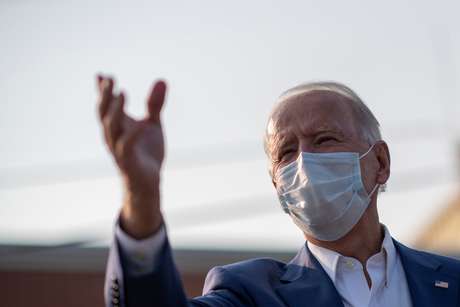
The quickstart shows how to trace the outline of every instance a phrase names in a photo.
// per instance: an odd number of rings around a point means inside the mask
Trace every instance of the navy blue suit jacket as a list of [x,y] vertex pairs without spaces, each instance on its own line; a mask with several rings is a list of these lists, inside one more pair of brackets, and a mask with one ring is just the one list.
[[[111,249],[107,268],[105,297],[107,306],[117,306],[136,307],[140,306],[159,307],[230,307],[251,306],[274,307],[292,307],[343,306],[341,299],[331,280],[305,244],[295,257],[288,264],[272,259],[266,258],[254,259],[214,268],[207,274],[203,295],[189,300],[185,296],[179,275],[174,264],[169,243],[166,240],[154,272],[140,277],[123,276],[123,260],[116,242]],[[402,262],[414,307],[460,307],[460,261],[411,249],[393,240]],[[443,281],[448,283],[448,288],[436,287],[435,281]]]

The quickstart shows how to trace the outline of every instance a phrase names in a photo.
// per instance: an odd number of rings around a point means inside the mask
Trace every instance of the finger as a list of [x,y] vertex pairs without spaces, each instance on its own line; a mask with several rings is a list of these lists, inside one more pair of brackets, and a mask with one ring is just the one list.
[[149,97],[147,101],[148,109],[148,120],[154,122],[159,122],[160,120],[160,114],[162,107],[164,103],[166,92],[166,83],[161,80],[156,82],[152,89]]
[[129,130],[124,133],[119,139],[115,146],[115,152],[117,157],[125,158],[129,156],[133,151],[134,145],[139,137],[146,126],[146,122],[138,122]]
[[123,129],[122,125],[122,121],[124,116],[124,94],[120,93],[121,94],[115,97],[105,118],[104,119],[103,123],[106,136],[106,139],[110,149],[113,150],[115,144],[122,133]]
[[114,80],[110,78],[106,78],[101,81],[101,90],[99,106],[99,111],[100,119],[102,120],[106,114],[109,108],[110,103],[113,101],[113,88]]
[[97,74],[96,77],[96,83],[97,89],[100,93],[101,89],[101,83],[103,79],[103,78],[101,74]]
[[96,82],[97,88],[100,93],[101,90],[101,84],[104,78],[103,77],[101,74],[97,74],[96,77]]
[[102,95],[104,83],[104,80],[109,80],[109,78],[107,77],[103,77],[105,76],[101,74],[97,74],[96,76],[97,88],[100,94]]

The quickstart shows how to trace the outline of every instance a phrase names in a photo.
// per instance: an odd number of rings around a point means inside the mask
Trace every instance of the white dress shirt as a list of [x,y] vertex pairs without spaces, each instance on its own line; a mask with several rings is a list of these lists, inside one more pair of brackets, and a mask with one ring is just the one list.
[[385,233],[380,252],[370,257],[366,263],[366,268],[371,280],[371,287],[369,287],[365,277],[362,264],[357,259],[344,256],[334,251],[320,247],[309,242],[307,243],[311,252],[319,262],[330,278],[341,297],[345,307],[365,307],[369,306],[376,307],[412,307],[410,295],[404,271],[399,257],[387,228],[383,227]]
[[[369,289],[361,264],[357,259],[343,256],[338,253],[328,249],[320,247],[308,242],[308,247],[330,278],[341,297],[345,307],[412,307],[411,299],[404,271],[391,237],[386,227],[384,227],[385,233],[381,251],[368,259],[366,267],[373,284]],[[154,236],[141,240],[136,240],[125,233],[117,223],[115,234],[126,260],[125,275],[137,276],[151,273],[155,268],[156,260],[166,239],[166,231],[164,225]]]
[[119,244],[121,251],[125,257],[126,263],[125,274],[132,276],[137,276],[149,274],[155,269],[156,260],[159,255],[162,246],[166,239],[166,232],[164,224],[157,233],[147,238],[141,240],[137,240],[125,233],[117,223],[115,227],[115,237]]

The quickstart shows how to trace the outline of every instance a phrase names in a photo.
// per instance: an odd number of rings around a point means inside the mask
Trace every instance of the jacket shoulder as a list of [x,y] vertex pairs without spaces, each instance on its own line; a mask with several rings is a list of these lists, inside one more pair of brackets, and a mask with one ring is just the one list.
[[404,249],[406,253],[410,253],[416,256],[424,262],[429,263],[440,264],[440,270],[460,278],[460,259],[458,259],[433,253],[434,252],[413,249],[398,243],[398,245]]
[[455,258],[441,255],[426,251],[416,251],[423,257],[433,259],[437,261],[442,264],[443,267],[451,271],[455,271],[458,274],[460,274],[460,260]]
[[250,284],[256,284],[259,286],[267,285],[279,278],[284,271],[285,263],[271,258],[257,258],[243,261],[212,268],[208,273],[205,282],[204,293],[215,287],[224,285],[229,286],[229,285],[243,287],[247,286]]
[[286,264],[283,262],[270,258],[256,258],[225,265],[220,268],[233,274],[238,275],[242,274],[247,276],[249,274],[254,274],[266,272],[281,272],[283,268]]

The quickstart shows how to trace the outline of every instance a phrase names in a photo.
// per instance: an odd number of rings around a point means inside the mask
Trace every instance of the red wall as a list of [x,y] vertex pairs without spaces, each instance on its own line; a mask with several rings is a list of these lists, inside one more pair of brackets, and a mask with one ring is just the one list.
[[[7,307],[79,307],[83,306],[88,307],[99,307],[104,305],[103,298],[104,273],[40,272],[26,272],[0,271],[0,306]],[[184,274],[183,278],[187,294],[192,297],[200,295],[204,280],[206,274]]]

